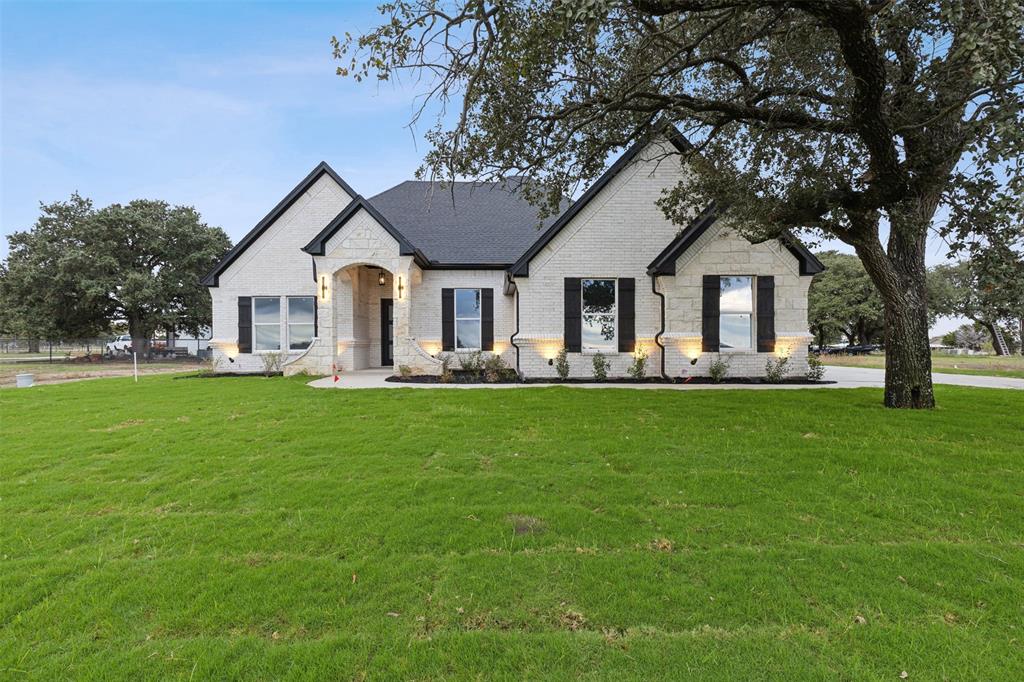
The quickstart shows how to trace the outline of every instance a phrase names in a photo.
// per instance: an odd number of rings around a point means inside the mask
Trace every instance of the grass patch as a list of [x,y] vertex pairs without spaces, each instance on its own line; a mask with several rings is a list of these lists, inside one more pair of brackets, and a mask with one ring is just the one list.
[[185,381],[159,375],[139,382],[116,379],[0,392],[0,677],[46,679],[126,678],[539,679],[899,679],[1011,679],[1023,675],[1024,599],[1024,393],[938,386],[939,409],[931,412],[887,412],[876,389],[803,391],[656,391],[571,389],[326,391],[310,389],[298,378]]
[[[933,372],[942,373],[1024,378],[1024,356],[1019,355],[1003,356],[956,356],[944,354],[932,354]],[[822,355],[821,358],[824,364],[834,366],[848,366],[885,369],[885,354],[872,354],[864,356]]]

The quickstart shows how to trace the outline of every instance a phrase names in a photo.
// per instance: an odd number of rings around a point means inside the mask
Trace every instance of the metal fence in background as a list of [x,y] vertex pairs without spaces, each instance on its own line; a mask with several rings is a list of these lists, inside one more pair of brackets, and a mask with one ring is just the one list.
[[[118,337],[101,337],[77,339],[31,339],[20,337],[0,337],[0,362],[69,362],[117,360],[131,358],[131,351],[124,341],[118,341]],[[149,359],[161,359],[182,358],[205,359],[209,357],[210,337],[172,336],[151,338]]]

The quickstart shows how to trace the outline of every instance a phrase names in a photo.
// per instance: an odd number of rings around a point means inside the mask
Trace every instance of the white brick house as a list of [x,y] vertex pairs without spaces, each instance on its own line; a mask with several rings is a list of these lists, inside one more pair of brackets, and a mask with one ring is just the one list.
[[812,276],[823,269],[820,262],[792,236],[752,245],[711,207],[682,227],[667,221],[655,202],[685,171],[665,154],[688,143],[672,129],[664,140],[632,147],[578,200],[566,205],[562,214],[540,224],[536,210],[510,187],[491,183],[458,183],[443,188],[426,182],[406,182],[366,200],[324,163],[319,165],[234,247],[205,279],[213,300],[213,346],[221,370],[243,372],[263,369],[263,354],[280,354],[286,373],[307,372],[317,374],[386,366],[406,366],[416,373],[438,374],[441,356],[479,351],[499,355],[526,378],[556,377],[553,359],[564,345],[573,377],[591,376],[593,354],[602,353],[611,361],[610,376],[624,376],[638,348],[650,355],[649,374],[669,378],[705,375],[715,358],[729,362],[731,376],[760,376],[768,358],[790,356],[796,374],[806,371],[807,293]]

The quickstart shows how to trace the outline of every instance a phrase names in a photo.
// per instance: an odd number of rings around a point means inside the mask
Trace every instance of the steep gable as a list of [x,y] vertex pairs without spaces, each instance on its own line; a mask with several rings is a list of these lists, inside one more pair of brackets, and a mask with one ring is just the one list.
[[[318,230],[347,205],[358,194],[325,162],[321,162],[301,181],[223,257],[221,261],[200,281],[208,287],[220,287],[220,279],[237,263],[250,261],[257,252],[269,247],[282,253],[290,249],[296,251]],[[289,224],[297,228],[300,233],[291,239],[284,235]],[[315,198],[318,202],[315,207],[306,205]],[[304,210],[312,215],[298,216]]]

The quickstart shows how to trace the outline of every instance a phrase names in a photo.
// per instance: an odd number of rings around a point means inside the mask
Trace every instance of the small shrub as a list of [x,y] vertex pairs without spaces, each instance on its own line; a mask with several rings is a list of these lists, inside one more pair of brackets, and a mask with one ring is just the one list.
[[598,352],[593,357],[592,362],[594,378],[599,381],[605,381],[607,378],[607,373],[611,363],[608,360],[602,353]]
[[198,374],[201,376],[216,376],[220,370],[222,361],[224,356],[216,355],[212,355],[209,359],[203,362]]
[[440,383],[450,383],[454,380],[454,375],[451,368],[452,356],[446,353],[437,357],[441,364],[441,372],[439,376]]
[[284,354],[279,352],[268,352],[260,354],[263,365],[263,371],[265,376],[269,377],[280,372],[284,361]]
[[725,379],[728,374],[729,368],[729,364],[720,358],[718,358],[710,363],[708,370],[708,375],[713,383],[720,383]]
[[646,369],[648,358],[648,354],[646,350],[643,346],[639,346],[635,349],[633,362],[627,370],[628,375],[635,380],[642,380],[646,375]]
[[768,383],[781,383],[786,377],[790,371],[790,367],[788,363],[789,357],[784,357],[777,360],[767,359],[765,370],[765,377]]
[[497,382],[508,377],[511,371],[501,356],[497,354],[492,354],[483,361],[483,372],[484,380],[491,383]]
[[818,354],[812,353],[808,355],[807,363],[808,362],[807,380],[817,382],[822,380],[825,372],[825,366]]
[[555,361],[555,370],[560,379],[564,381],[568,379],[570,370],[567,354],[567,350],[563,345],[557,355]]
[[458,356],[460,367],[463,371],[470,373],[476,378],[480,373],[484,365],[483,357],[481,351],[474,351],[467,354],[462,354]]
[[412,374],[412,369],[407,365],[402,364],[398,366],[398,370],[401,377],[405,378],[409,378]]

